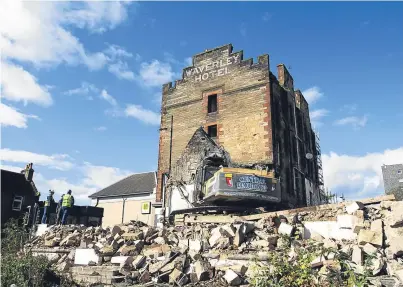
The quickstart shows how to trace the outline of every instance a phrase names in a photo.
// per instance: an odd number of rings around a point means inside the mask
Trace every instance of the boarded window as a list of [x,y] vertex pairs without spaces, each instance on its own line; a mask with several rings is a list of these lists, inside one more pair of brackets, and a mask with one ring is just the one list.
[[212,113],[217,112],[217,94],[212,95],[208,96],[208,113]]
[[213,138],[213,139],[217,137],[217,125],[210,125],[212,126],[208,126],[208,133],[209,137]]
[[12,210],[15,211],[21,211],[22,208],[23,198],[22,196],[14,196],[14,197],[12,205]]

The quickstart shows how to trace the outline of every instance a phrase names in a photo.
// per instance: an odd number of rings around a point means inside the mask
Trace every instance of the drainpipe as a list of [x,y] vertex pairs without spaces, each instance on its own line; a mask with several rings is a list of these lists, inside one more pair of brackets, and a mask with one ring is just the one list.
[[169,178],[171,175],[171,170],[172,154],[172,144],[173,128],[173,115],[171,115],[171,120],[170,137],[170,146],[169,163]]
[[127,199],[127,198],[122,197],[123,203],[122,214],[122,218],[121,222],[123,225],[124,221],[123,223],[124,219],[125,205],[125,203]]

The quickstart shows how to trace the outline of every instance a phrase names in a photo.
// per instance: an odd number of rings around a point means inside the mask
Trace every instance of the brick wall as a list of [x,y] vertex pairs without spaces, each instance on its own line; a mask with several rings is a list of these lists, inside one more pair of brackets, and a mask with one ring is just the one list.
[[[217,125],[217,143],[223,146],[229,153],[233,162],[241,164],[272,164],[271,121],[270,112],[269,63],[268,55],[260,56],[255,64],[252,59],[244,60],[242,52],[232,53],[232,45],[226,45],[216,49],[193,56],[193,67],[184,68],[183,77],[174,84],[170,83],[163,86],[161,128],[169,128],[160,132],[159,176],[157,201],[161,199],[161,174],[169,170],[170,123],[171,115],[173,115],[172,163],[176,162],[197,128],[204,127],[207,132],[208,125]],[[207,114],[208,95],[217,94],[218,110],[215,114]],[[211,71],[218,70],[214,73],[210,73],[208,78],[200,80],[200,76],[205,74],[207,64]],[[221,65],[225,65],[225,70],[218,71]],[[203,72],[198,73],[202,68]]]
[[[229,153],[232,163],[244,165],[262,165],[275,170],[276,176],[281,178],[282,199],[291,207],[306,205],[305,187],[305,178],[315,179],[309,172],[314,169],[305,164],[305,152],[313,153],[312,132],[310,125],[308,105],[300,91],[295,92],[293,78],[283,64],[277,66],[278,79],[270,72],[269,55],[259,56],[255,62],[251,59],[244,60],[242,51],[233,53],[231,45],[226,45],[193,56],[193,66],[183,69],[182,79],[163,85],[161,125],[157,193],[157,200],[161,200],[161,174],[169,171],[170,133],[171,115],[173,117],[172,164],[176,163],[192,136],[200,126],[207,132],[210,125],[217,125],[217,133],[216,142]],[[217,94],[217,111],[208,115],[208,97]],[[295,175],[295,168],[299,160],[302,166],[297,166],[304,175]],[[301,138],[301,142],[296,142],[296,134]],[[299,125],[294,125],[297,117]]]

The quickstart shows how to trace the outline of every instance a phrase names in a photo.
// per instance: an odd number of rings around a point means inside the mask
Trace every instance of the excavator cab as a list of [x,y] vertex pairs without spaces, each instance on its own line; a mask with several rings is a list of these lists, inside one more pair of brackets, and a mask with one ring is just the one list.
[[281,197],[280,190],[278,186],[278,182],[273,173],[263,170],[258,170],[246,168],[233,168],[228,166],[225,158],[216,153],[205,156],[202,165],[196,170],[195,185],[195,196],[194,201],[201,205],[235,206],[256,207],[260,207],[272,203],[277,203],[281,201]]

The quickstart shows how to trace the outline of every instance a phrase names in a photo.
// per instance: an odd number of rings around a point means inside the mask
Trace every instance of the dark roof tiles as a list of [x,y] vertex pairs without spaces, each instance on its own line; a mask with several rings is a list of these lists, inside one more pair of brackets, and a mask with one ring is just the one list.
[[144,173],[140,173],[131,175],[93,194],[89,196],[89,198],[108,197],[112,197],[126,195],[144,193],[151,193],[156,186],[156,172],[146,172]]

